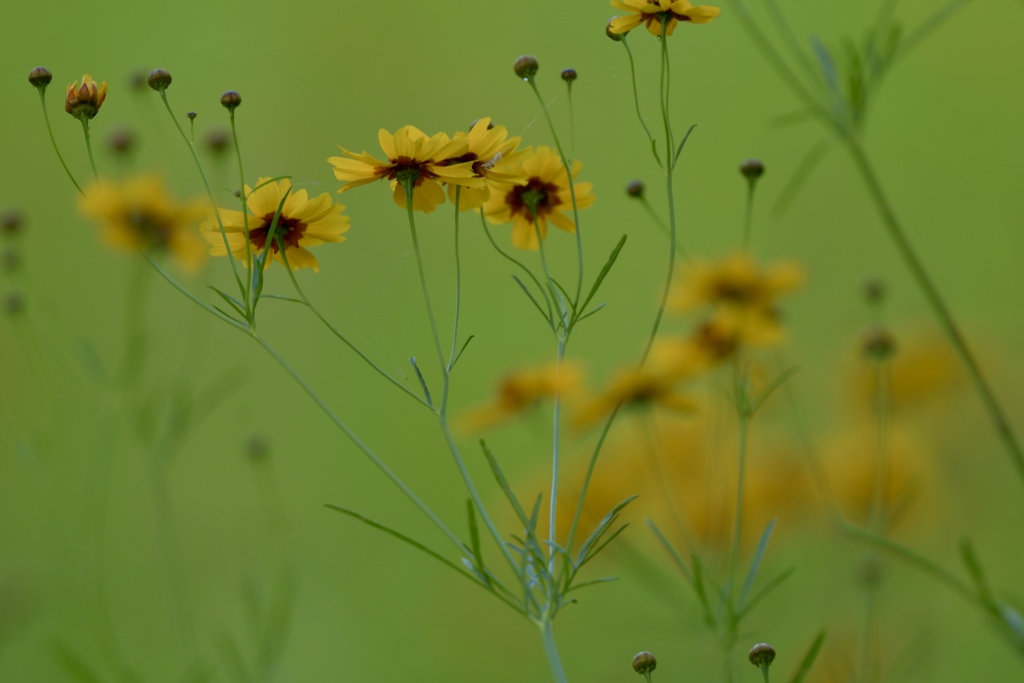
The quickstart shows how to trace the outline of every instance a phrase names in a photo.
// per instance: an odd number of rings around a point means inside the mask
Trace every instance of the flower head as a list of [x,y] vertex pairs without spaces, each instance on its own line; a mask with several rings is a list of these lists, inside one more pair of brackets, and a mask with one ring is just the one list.
[[[226,256],[225,235],[228,247],[234,256],[244,260],[247,252],[246,235],[248,230],[249,252],[254,258],[266,248],[272,226],[274,232],[272,247],[274,260],[284,263],[281,251],[282,246],[290,269],[311,268],[315,271],[319,270],[318,260],[306,248],[329,242],[343,242],[346,238],[342,235],[349,230],[350,218],[341,214],[345,206],[333,203],[329,192],[310,199],[305,189],[294,193],[289,179],[277,181],[267,178],[260,178],[255,189],[244,186],[248,216],[240,211],[218,209],[224,232],[222,236],[217,220],[211,218],[200,227],[211,246],[210,253],[217,256]],[[266,259],[263,267],[268,267],[271,259]]]
[[643,369],[621,372],[615,376],[603,393],[580,408],[575,414],[574,421],[576,426],[582,428],[598,422],[618,406],[631,407],[640,407],[657,405],[679,413],[689,413],[695,411],[697,407],[695,402],[677,392],[678,378],[650,364]]
[[564,363],[561,365],[553,364],[539,368],[519,370],[506,375],[499,384],[497,394],[491,403],[467,413],[460,421],[462,430],[475,431],[499,424],[529,411],[543,400],[573,392],[580,385],[581,373],[576,366]]
[[105,81],[98,84],[86,73],[82,79],[80,87],[77,81],[66,89],[65,109],[68,114],[80,119],[86,118],[91,119],[97,114],[106,97],[108,86]]
[[[576,229],[574,221],[566,213],[572,211],[570,180],[558,152],[542,146],[522,158],[500,163],[495,170],[499,173],[517,177],[518,182],[497,184],[492,189],[490,197],[482,206],[487,218],[494,223],[513,222],[513,244],[516,248],[537,250],[546,236],[548,221],[567,232],[574,233]],[[588,208],[595,200],[591,183],[573,183],[577,208]],[[582,164],[573,162],[573,179],[579,174]]]
[[715,316],[720,326],[719,332],[732,328],[737,341],[753,345],[764,345],[777,343],[782,339],[783,331],[777,308],[777,299],[782,295],[797,289],[803,281],[803,271],[794,263],[777,264],[769,268],[762,268],[747,254],[734,254],[714,263],[696,262],[684,273],[668,304],[677,311],[689,311],[704,305],[715,306]]
[[87,188],[79,201],[80,211],[101,222],[104,229],[104,239],[113,246],[134,250],[170,252],[184,267],[196,267],[205,257],[204,244],[194,227],[205,214],[202,202],[178,203],[169,197],[159,176],[149,175],[129,178],[119,182],[99,181]]
[[678,22],[687,22],[697,24],[708,23],[720,14],[720,7],[693,5],[687,0],[612,0],[611,5],[632,14],[613,19],[608,26],[608,33],[613,34],[625,34],[642,24],[646,24],[648,31],[655,36],[661,36],[664,23],[664,35],[672,35]]
[[[483,187],[462,187],[459,196],[459,210],[477,209],[491,196],[491,186],[498,184],[518,184],[524,182],[521,177],[503,170],[507,166],[516,162],[530,150],[516,150],[522,139],[518,137],[508,138],[508,130],[503,126],[494,126],[488,116],[473,123],[468,133],[457,133],[456,138],[464,137],[468,144],[468,150],[460,156],[447,160],[443,165],[453,165],[469,162],[475,176],[484,179],[485,183]],[[447,189],[450,200],[455,203],[457,185],[451,183]]]
[[473,161],[453,161],[469,152],[469,140],[465,137],[450,138],[442,132],[430,137],[414,126],[405,126],[392,134],[382,128],[378,134],[379,142],[387,160],[382,162],[366,152],[357,154],[341,148],[345,157],[332,157],[327,160],[334,168],[335,177],[346,182],[339,192],[382,179],[390,179],[395,203],[406,208],[405,182],[413,185],[413,209],[431,213],[444,199],[441,181],[478,189],[485,188],[485,180],[473,171]]

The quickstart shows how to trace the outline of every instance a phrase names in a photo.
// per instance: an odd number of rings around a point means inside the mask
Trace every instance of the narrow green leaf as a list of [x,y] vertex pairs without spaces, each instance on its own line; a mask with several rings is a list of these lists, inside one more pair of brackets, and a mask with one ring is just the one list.
[[551,280],[557,287],[564,297],[564,300],[568,305],[573,318],[576,314],[576,309],[573,301],[567,290],[554,278],[551,278]]
[[599,544],[595,546],[581,562],[579,562],[577,566],[582,566],[598,555],[601,551],[629,526],[628,522],[627,524],[624,524],[613,532]]
[[484,583],[488,582],[484,569],[484,563],[481,546],[479,530],[476,518],[475,509],[472,499],[467,499],[467,512],[470,536],[471,550],[474,560],[473,565],[479,577]]
[[50,653],[68,676],[82,683],[102,683],[103,679],[95,671],[81,656],[68,645],[60,641],[53,641],[50,645]]
[[978,593],[978,597],[986,603],[991,608],[996,602],[986,580],[983,569],[974,551],[970,541],[964,540],[960,545],[960,553],[965,566],[969,573]]
[[624,234],[610,254],[606,262],[597,276],[588,294],[581,305],[578,310],[585,311],[588,305],[595,295],[617,259],[628,237]]
[[471,341],[475,338],[475,335],[470,335],[466,340],[452,362],[451,369],[453,369],[463,353],[468,346]]
[[416,361],[414,356],[408,359],[414,370],[424,395],[428,407],[433,408],[432,400],[430,392],[424,377],[421,372]]
[[776,519],[772,519],[767,525],[760,539],[743,587],[739,601],[736,608],[736,612],[742,612],[745,601],[753,585],[767,546],[770,537],[776,523]]
[[208,284],[208,287],[216,293],[236,311],[240,317],[245,318],[246,316],[246,312],[244,307],[241,302],[214,286]]
[[802,683],[813,665],[822,647],[826,637],[826,631],[822,630],[818,634],[802,660],[800,666],[790,680],[790,683]]
[[693,586],[694,581],[694,575],[684,561],[675,548],[652,519],[647,519],[648,525],[666,550],[677,566],[683,574],[685,579]]
[[476,582],[473,576],[451,561],[431,549],[409,537],[380,523],[365,517],[358,513],[343,507],[329,503],[324,506],[353,518],[396,538],[433,558],[474,582]]
[[801,160],[780,193],[778,198],[773,206],[773,212],[778,215],[784,214],[795,199],[815,170],[825,157],[832,141],[831,137],[825,137],[809,150]]
[[609,576],[587,581],[573,585],[565,591],[566,593],[586,587],[594,585],[617,581],[620,577]]
[[794,366],[786,370],[770,382],[769,384],[753,402],[751,408],[751,414],[756,412],[767,398],[787,381],[791,377],[798,372],[798,368]]
[[271,299],[300,304],[305,306],[308,305],[305,301],[297,298],[274,294],[262,294],[261,297],[263,299]]
[[672,163],[673,168],[674,168],[684,148],[684,147],[690,136],[696,127],[696,124],[692,124],[687,131],[679,145],[675,153]]
[[592,310],[586,313],[576,320],[576,323],[579,323],[595,314],[606,307],[608,304],[608,302],[603,302]]
[[761,600],[762,600],[787,579],[795,573],[795,569],[788,568],[765,584],[763,588],[754,595],[742,610],[738,611],[737,615],[737,620],[741,619],[751,612]]
[[623,509],[638,496],[634,495],[627,498],[613,507],[599,523],[595,529],[591,534],[583,543],[577,557],[577,564],[581,565],[583,561],[589,554],[590,548],[597,543],[615,521]]
[[222,309],[218,306],[211,304],[212,309],[220,316],[226,321],[236,325],[237,326],[245,326],[247,327],[245,323],[237,319]]
[[536,299],[523,282],[516,275],[512,275],[512,277],[526,295],[535,306],[545,320],[547,320],[550,326],[555,325],[549,313],[545,312]]
[[[499,464],[487,445],[485,441],[481,439],[480,444],[485,457],[499,486],[515,512],[520,521],[524,526],[528,534],[532,526],[530,519],[525,512],[511,488]],[[525,548],[526,543],[521,541]]]

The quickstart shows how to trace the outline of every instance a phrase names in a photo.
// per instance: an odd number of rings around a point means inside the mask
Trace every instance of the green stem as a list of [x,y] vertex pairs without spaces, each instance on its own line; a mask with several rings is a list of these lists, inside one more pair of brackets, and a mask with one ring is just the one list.
[[630,65],[631,79],[635,109],[638,118],[651,146],[651,150],[659,166],[663,165],[658,155],[655,139],[647,125],[641,111],[638,93],[638,89],[636,75],[635,61],[630,47],[629,47],[626,35],[622,35],[621,41],[627,52]]
[[729,586],[728,591],[729,599],[732,601],[739,556],[744,506],[744,497],[748,434],[751,416],[745,404],[747,400],[745,388],[743,388],[744,395],[735,397],[741,404],[737,413],[738,421],[738,465],[736,495],[731,546],[729,554]]
[[548,109],[541,95],[533,77],[529,77],[528,81],[536,96],[544,114],[554,141],[555,145],[567,174],[567,179],[573,211],[578,260],[578,267],[577,290],[573,301],[574,307],[579,303],[582,292],[584,261],[578,207],[575,192],[573,167],[572,163],[564,152]]
[[[233,142],[238,168],[240,182],[239,189],[239,197],[245,232],[246,256],[246,273],[244,299],[248,309],[251,294],[252,280],[250,273],[252,266],[252,249],[249,237],[249,228],[247,202],[248,198],[245,194],[245,177],[235,119],[235,109],[229,109],[229,116]],[[229,249],[229,258],[231,257]]]
[[[159,90],[160,96],[171,119],[188,148],[200,175],[203,184],[214,211],[214,215],[216,219],[238,288],[248,307],[247,290],[239,274],[236,262],[229,244],[218,206],[205,172],[196,152],[195,145],[191,142],[175,116],[170,106],[165,90]],[[173,281],[169,279],[179,290],[184,292],[186,291]],[[185,293],[191,298],[198,301],[191,293]],[[164,273],[165,278],[169,277]]]
[[445,362],[428,288],[422,256],[418,241],[413,206],[413,196],[414,186],[412,180],[403,180],[402,183],[404,187],[407,207],[407,212],[413,246],[417,264],[420,282],[436,351],[443,375],[447,376],[447,366]]
[[293,270],[288,262],[286,249],[280,251],[285,266],[297,295],[323,324],[341,341],[380,375],[419,403],[429,408],[430,406],[418,395],[399,381],[374,361],[351,341],[338,329],[314,306],[298,283]]
[[446,370],[450,372],[455,362],[458,349],[458,338],[461,304],[461,267],[459,237],[459,228],[461,208],[461,187],[456,185],[455,190],[454,242],[455,266],[455,291],[454,318],[451,350]]
[[[556,555],[557,539],[557,511],[559,484],[561,407],[562,409],[561,392],[555,394],[553,402],[552,456],[551,491],[550,495],[549,520],[549,573],[553,575]],[[560,336],[558,341],[557,354],[557,367],[559,372],[563,370],[566,344],[566,337]]]
[[37,88],[39,94],[45,123],[50,140],[54,150],[66,174],[78,192],[84,194],[83,190],[73,176],[62,155],[56,142],[48,115],[45,100],[45,87]]
[[762,666],[760,668],[763,675],[764,683],[770,683],[769,672],[770,666]]
[[979,365],[976,361],[945,302],[908,239],[898,218],[884,191],[880,181],[859,141],[849,136],[845,141],[854,161],[864,180],[880,214],[887,230],[905,264],[917,283],[968,372],[1001,440],[1018,474],[1024,481],[1024,452],[1006,416],[1001,404],[994,394]]
[[750,178],[748,181],[748,187],[745,216],[744,232],[743,237],[743,252],[749,252],[750,248],[752,229],[752,225],[754,198],[754,193],[756,185],[756,179]]
[[99,180],[99,177],[97,169],[91,144],[91,138],[88,117],[83,115],[79,117],[82,124],[86,147],[88,156],[95,180]]
[[486,236],[496,251],[507,260],[519,267],[533,282],[539,290],[543,298],[547,308],[547,318],[554,332],[554,317],[552,305],[547,292],[532,271],[520,261],[503,250],[495,241],[485,218],[483,211],[481,210],[480,215],[483,228]]
[[541,632],[541,636],[545,652],[555,683],[567,683],[567,679],[553,634],[552,623],[549,619],[545,619],[538,624]]

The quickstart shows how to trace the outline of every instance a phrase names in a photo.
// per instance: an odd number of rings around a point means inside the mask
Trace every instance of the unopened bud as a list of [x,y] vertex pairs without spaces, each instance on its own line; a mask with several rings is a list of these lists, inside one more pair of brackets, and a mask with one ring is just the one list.
[[612,30],[612,24],[613,20],[620,17],[612,17],[608,22],[606,26],[606,36],[612,40],[616,42],[620,42],[624,40],[626,33],[619,33]]
[[514,71],[516,75],[525,80],[531,80],[536,74],[539,67],[539,63],[535,57],[528,55],[524,55],[515,60],[514,67]]
[[22,229],[24,222],[24,218],[22,214],[18,209],[11,208],[4,211],[0,217],[0,230],[4,235],[11,236],[17,235]]
[[191,112],[187,112],[186,116],[190,121],[194,121],[197,116],[197,113],[193,111],[189,111]]
[[764,173],[764,165],[760,160],[751,158],[744,161],[740,166],[740,173],[750,181],[758,180]]
[[632,662],[632,666],[635,672],[646,675],[656,669],[657,663],[655,656],[651,652],[643,651],[634,656]]
[[220,102],[227,110],[232,111],[238,107],[241,103],[242,99],[239,93],[235,91],[226,91],[221,95]]
[[561,76],[562,80],[568,82],[566,83],[571,83],[577,79],[578,75],[575,69],[571,68],[566,68],[561,72]]
[[637,179],[632,181],[627,184],[626,188],[627,196],[640,199],[644,198],[645,189],[645,185],[642,181]]
[[41,66],[32,69],[29,74],[28,79],[32,85],[38,88],[45,88],[52,80],[52,73],[46,68]]
[[147,83],[153,90],[162,91],[169,87],[172,81],[172,77],[170,73],[162,69],[153,69],[150,73],[147,79]]
[[122,127],[116,129],[110,134],[109,141],[109,148],[116,154],[124,155],[129,153],[135,148],[136,137],[133,131],[128,128]]
[[220,129],[213,129],[206,134],[206,147],[212,153],[218,155],[223,153],[228,147],[230,143],[230,137],[227,131]]
[[886,328],[879,326],[868,330],[865,334],[862,341],[862,347],[863,351],[868,357],[878,361],[884,361],[891,357],[896,351],[896,343],[894,337]]
[[748,653],[748,659],[753,665],[763,669],[769,667],[775,659],[776,655],[775,649],[768,643],[760,643],[753,646]]

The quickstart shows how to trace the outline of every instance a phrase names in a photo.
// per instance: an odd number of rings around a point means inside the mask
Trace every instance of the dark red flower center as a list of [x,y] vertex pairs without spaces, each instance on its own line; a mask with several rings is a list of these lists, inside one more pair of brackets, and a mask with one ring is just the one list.
[[401,181],[405,178],[414,178],[414,186],[419,187],[424,180],[439,177],[428,169],[429,162],[417,160],[406,156],[402,156],[395,159],[390,159],[390,166],[377,169],[376,173],[382,178]]
[[523,215],[532,223],[535,215],[538,218],[543,218],[561,204],[556,184],[544,181],[536,177],[531,177],[525,185],[515,187],[506,196],[505,202],[509,205],[512,215]]
[[165,248],[168,244],[173,227],[165,218],[142,211],[134,211],[125,214],[124,219],[127,225],[136,231],[142,242],[149,248]]
[[[280,243],[284,243],[288,247],[298,247],[300,240],[308,226],[299,220],[281,215],[277,219],[277,223],[274,229],[274,237],[273,252],[278,253]],[[269,213],[264,216],[259,227],[250,229],[249,234],[250,241],[257,250],[265,249],[271,227],[274,223],[276,213]]]

